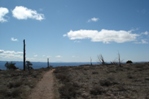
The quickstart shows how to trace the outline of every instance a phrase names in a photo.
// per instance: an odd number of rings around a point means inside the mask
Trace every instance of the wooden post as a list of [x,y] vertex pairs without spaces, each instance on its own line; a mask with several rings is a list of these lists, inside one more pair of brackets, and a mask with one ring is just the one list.
[[26,56],[25,50],[26,52],[25,47],[25,38],[23,41],[23,69],[25,72],[25,68],[26,58],[25,54]]

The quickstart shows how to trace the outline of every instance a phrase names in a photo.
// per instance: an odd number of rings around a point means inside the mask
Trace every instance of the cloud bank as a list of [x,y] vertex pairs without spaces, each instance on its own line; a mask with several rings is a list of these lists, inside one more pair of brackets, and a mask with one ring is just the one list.
[[101,31],[93,30],[79,30],[75,31],[71,30],[66,34],[65,34],[62,36],[67,37],[71,40],[84,39],[91,39],[92,42],[99,42],[108,43],[112,42],[121,43],[133,41],[135,41],[137,37],[138,36],[140,35],[132,33],[132,31],[118,30],[120,31],[114,30],[110,30],[102,29]]
[[8,21],[4,18],[6,15],[7,13],[8,15],[9,11],[7,8],[1,7],[0,8],[0,22],[6,22]]
[[16,6],[12,11],[13,17],[20,20],[25,20],[29,18],[32,19],[39,20],[40,21],[44,19],[44,14],[37,13],[37,11],[35,10],[29,9],[23,6]]
[[9,59],[22,59],[23,55],[23,52],[17,51],[3,50],[0,49],[0,57],[1,57]]

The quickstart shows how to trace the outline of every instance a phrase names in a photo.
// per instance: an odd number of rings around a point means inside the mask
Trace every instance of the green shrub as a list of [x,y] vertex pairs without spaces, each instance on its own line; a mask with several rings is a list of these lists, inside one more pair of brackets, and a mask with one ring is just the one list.
[[134,62],[130,61],[132,60],[129,60],[125,63],[129,63],[129,64]]
[[33,69],[32,65],[33,65],[30,61],[26,61],[26,69],[31,70],[29,69]]
[[5,65],[6,69],[11,70],[19,69],[15,66],[15,63],[11,62],[6,62]]

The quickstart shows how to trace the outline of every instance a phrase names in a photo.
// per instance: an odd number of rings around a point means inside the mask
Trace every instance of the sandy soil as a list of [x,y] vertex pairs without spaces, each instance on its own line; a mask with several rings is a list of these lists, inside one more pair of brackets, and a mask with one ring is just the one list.
[[51,70],[45,73],[43,77],[32,91],[32,92],[29,97],[28,99],[53,99],[54,97],[54,95],[53,90],[54,92],[53,85],[54,85],[53,74],[52,74],[54,70],[54,69]]

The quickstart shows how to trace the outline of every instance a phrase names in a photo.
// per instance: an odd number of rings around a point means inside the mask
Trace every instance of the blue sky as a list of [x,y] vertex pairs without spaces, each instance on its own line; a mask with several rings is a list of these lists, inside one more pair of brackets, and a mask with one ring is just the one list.
[[119,51],[121,58],[124,62],[128,60],[137,61],[149,61],[149,5],[148,7],[149,1],[147,0],[33,0],[29,1],[25,0],[0,0],[0,60],[13,61],[22,61],[23,39],[27,40],[26,41],[26,46],[27,60],[34,61],[46,61],[49,57],[51,62],[86,62],[90,61],[90,56],[94,62],[97,62],[98,60],[97,56],[102,54],[105,60],[109,62],[112,61],[117,61],[117,55]]

